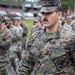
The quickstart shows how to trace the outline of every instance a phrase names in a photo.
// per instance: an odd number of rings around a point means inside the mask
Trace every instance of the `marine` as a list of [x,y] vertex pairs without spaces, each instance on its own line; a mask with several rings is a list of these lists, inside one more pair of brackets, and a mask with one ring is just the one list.
[[9,50],[12,40],[12,35],[10,31],[9,31],[5,25],[5,20],[1,20],[0,25],[0,75],[8,75],[8,71],[7,68],[10,63],[9,56],[10,51]]
[[59,21],[62,16],[61,17],[62,13],[62,12],[60,4],[61,4],[59,0],[42,0],[42,7],[40,11],[42,14],[42,18],[43,26],[46,27],[42,30],[38,31],[31,36],[28,43],[27,44],[26,48],[22,55],[22,58],[19,64],[19,68],[17,68],[17,72],[16,70],[17,75],[75,75],[75,33],[72,32],[65,28],[60,25]]
[[28,28],[26,24],[24,24],[25,20],[23,17],[20,22],[21,22],[20,26],[21,26],[23,30],[22,41],[22,48],[24,51],[25,47],[27,40]]

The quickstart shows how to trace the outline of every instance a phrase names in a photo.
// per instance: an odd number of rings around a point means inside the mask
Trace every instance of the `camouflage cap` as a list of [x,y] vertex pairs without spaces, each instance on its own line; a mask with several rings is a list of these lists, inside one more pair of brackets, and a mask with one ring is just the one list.
[[55,10],[59,5],[60,7],[60,0],[42,0],[42,7],[40,11],[41,12],[51,12]]

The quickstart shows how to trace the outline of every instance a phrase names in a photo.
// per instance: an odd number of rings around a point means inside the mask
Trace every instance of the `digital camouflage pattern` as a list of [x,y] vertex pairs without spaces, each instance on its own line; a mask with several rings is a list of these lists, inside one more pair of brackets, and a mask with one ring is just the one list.
[[58,6],[60,4],[60,0],[42,0],[42,6]]
[[[22,40],[21,42],[22,38],[23,30],[20,26],[15,27],[17,26],[12,26],[10,29],[11,33],[16,37],[16,41],[12,42],[11,49],[10,47],[11,51],[15,52],[13,51],[19,51],[20,46],[21,48]],[[13,56],[14,56],[14,55],[13,54]]]
[[23,24],[19,25],[23,28],[23,32],[22,43],[22,49],[25,49],[26,41],[27,40],[28,28],[26,25]]
[[9,63],[10,63],[9,58],[9,49],[12,39],[12,35],[9,30],[5,27],[3,30],[0,30],[0,75],[8,75],[7,72],[6,68]]
[[18,30],[17,34],[18,32],[17,36],[21,39],[22,39],[23,33],[23,28],[22,27],[18,25],[18,27],[17,25]]
[[16,54],[14,53],[15,49],[16,43],[19,39],[19,37],[17,35],[18,28],[16,26],[12,25],[12,27],[11,25],[9,29],[10,31],[14,37],[13,40],[15,41],[12,41],[12,43],[10,47],[10,58],[15,57],[16,57]]
[[21,53],[22,43],[23,32],[23,28],[22,27],[18,25],[17,27],[18,29],[16,36],[17,35],[19,39],[16,44],[18,46],[15,47],[17,52],[20,51]]
[[60,2],[60,0],[41,0],[42,4],[42,8],[41,8],[40,12],[50,12],[54,11],[57,7],[61,5]]
[[45,32],[45,28],[44,30],[41,30],[33,34],[29,41],[27,45],[27,49],[23,52],[22,57],[22,59],[20,63],[19,64],[19,68],[17,70],[17,75],[75,75],[75,34],[66,29],[61,27],[62,26],[59,26],[57,32],[50,34]]
[[23,37],[27,37],[28,32],[28,28],[27,25],[22,24],[20,25],[23,29]]
[[16,34],[17,28],[17,27],[13,25],[12,26],[11,25],[9,29],[12,34],[16,36],[17,32]]
[[42,26],[38,27],[32,27],[31,31],[31,35],[36,32],[40,30],[43,30],[45,28]]
[[11,64],[14,70],[16,70],[16,60],[15,62],[16,58],[18,58],[20,56],[18,55],[19,53],[21,58],[21,54],[20,51],[21,47],[20,42],[21,44],[22,34],[20,28],[16,26],[12,25],[11,25],[9,29],[12,34],[14,37],[12,43],[10,47],[10,58]]
[[75,31],[75,18],[71,23],[72,30]]

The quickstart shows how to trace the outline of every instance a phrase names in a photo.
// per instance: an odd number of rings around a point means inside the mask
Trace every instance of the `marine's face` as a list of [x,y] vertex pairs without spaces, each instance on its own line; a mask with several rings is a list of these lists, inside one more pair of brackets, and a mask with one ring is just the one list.
[[37,27],[41,26],[41,22],[39,21],[34,21],[36,27]]
[[59,13],[56,13],[55,11],[53,12],[47,13],[43,12],[42,14],[42,18],[43,26],[46,28],[52,27],[52,26],[56,25],[57,21],[58,22],[60,14],[59,16]]
[[14,25],[17,26],[18,26],[19,22],[20,21],[14,21]]

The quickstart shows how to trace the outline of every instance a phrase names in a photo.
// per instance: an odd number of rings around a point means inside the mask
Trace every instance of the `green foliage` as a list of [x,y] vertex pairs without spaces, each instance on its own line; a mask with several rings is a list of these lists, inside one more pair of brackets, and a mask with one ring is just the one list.
[[71,8],[73,11],[74,7],[74,0],[61,0],[61,4],[62,6],[63,12],[67,12],[65,11],[69,8]]
[[[11,6],[13,5],[18,6],[22,6],[22,3],[26,1],[27,0],[0,0],[0,4],[12,5]],[[61,6],[62,4],[63,11],[65,11],[70,7],[71,7],[73,11],[74,7],[74,0],[60,0],[61,2]],[[40,2],[42,0],[37,0]]]
[[23,1],[21,0],[0,0],[0,4],[11,5],[12,6],[13,5],[18,6],[22,6]]

